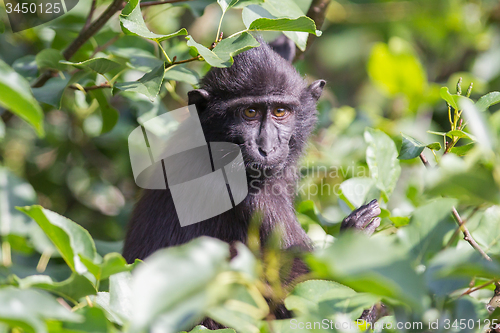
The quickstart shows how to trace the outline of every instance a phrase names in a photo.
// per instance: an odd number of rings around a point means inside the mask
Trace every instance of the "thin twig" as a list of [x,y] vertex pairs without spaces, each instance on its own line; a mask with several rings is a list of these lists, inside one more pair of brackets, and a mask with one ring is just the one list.
[[[492,259],[481,249],[477,243],[473,238],[468,229],[465,225],[463,220],[461,218],[455,207],[452,207],[452,212],[458,224],[464,235],[464,240],[465,240],[484,257],[487,261],[492,261]],[[426,168],[428,168],[431,166],[423,154],[421,152],[420,157],[421,161],[422,161]]]
[[464,235],[464,239],[471,244],[471,246],[479,252],[486,260],[491,261],[493,260],[480,248],[480,247],[473,238],[468,229],[465,225],[457,211],[455,207],[452,207],[452,212],[454,216],[461,228]]
[[109,41],[102,45],[96,48],[90,57],[91,58],[93,58],[97,53],[102,51],[106,49],[111,45],[117,41],[121,36],[122,38],[122,34],[118,34],[109,40]]
[[[455,239],[458,235],[462,227],[460,225],[455,231],[445,247],[445,249],[449,247],[453,243]],[[478,206],[473,209],[473,210],[469,215],[467,218],[463,219],[464,224],[471,219],[474,214],[479,210],[479,206]]]
[[90,10],[85,23],[83,29],[87,29],[90,25],[92,20],[92,17],[96,7],[96,1],[98,0],[93,0],[91,6]]
[[430,168],[431,166],[426,158],[422,152],[419,156],[422,162],[425,166],[426,168]]
[[493,279],[479,286],[474,288],[470,288],[466,291],[460,295],[460,297],[466,295],[470,294],[480,289],[482,289],[495,282],[495,279]]

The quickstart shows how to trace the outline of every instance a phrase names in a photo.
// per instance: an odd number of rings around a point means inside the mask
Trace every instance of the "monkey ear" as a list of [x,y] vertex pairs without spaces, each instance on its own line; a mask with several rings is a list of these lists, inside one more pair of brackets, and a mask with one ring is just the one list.
[[206,106],[210,97],[209,93],[206,90],[202,89],[194,89],[196,90],[189,91],[188,94],[188,103],[189,105],[194,104],[196,105],[198,112],[202,111]]
[[307,88],[311,94],[313,98],[317,101],[321,95],[326,82],[325,80],[316,80]]
[[282,57],[289,62],[292,62],[295,57],[296,51],[296,47],[294,42],[283,34],[276,39],[268,45],[277,53]]

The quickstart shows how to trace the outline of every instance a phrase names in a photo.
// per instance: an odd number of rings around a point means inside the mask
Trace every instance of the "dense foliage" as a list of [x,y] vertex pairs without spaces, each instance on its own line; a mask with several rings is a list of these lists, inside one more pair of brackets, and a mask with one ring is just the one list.
[[[348,329],[340,324],[354,323],[365,309],[384,303],[388,314],[378,321],[389,331],[484,331],[500,320],[500,111],[500,45],[500,5],[494,0],[332,1],[312,14],[326,17],[322,37],[315,24],[323,19],[306,17],[311,0],[208,0],[148,2],[114,0],[82,1],[72,11],[49,23],[17,33],[10,32],[5,10],[0,7],[0,264],[0,332],[177,332],[190,329],[207,316],[234,330],[244,333],[269,332],[383,330],[360,322]],[[145,261],[128,265],[119,253],[126,223],[139,189],[134,185],[126,140],[132,129],[159,114],[186,105],[186,94],[211,66],[230,67],[233,56],[259,44],[253,36],[256,30],[272,41],[282,31],[306,52],[294,64],[308,79],[323,78],[329,82],[319,105],[319,124],[301,164],[296,207],[299,220],[317,248],[304,256],[312,272],[288,290],[279,281],[286,273],[286,263],[277,243],[261,253],[258,242],[258,215],[253,222],[248,245],[238,244],[238,256],[229,261],[229,245],[215,239],[201,238],[179,247],[160,250]],[[382,224],[371,238],[355,233],[339,234],[339,223],[351,210],[376,197],[382,208]],[[274,319],[268,300],[282,300],[295,317],[287,320]],[[205,330],[199,325],[192,332]]]

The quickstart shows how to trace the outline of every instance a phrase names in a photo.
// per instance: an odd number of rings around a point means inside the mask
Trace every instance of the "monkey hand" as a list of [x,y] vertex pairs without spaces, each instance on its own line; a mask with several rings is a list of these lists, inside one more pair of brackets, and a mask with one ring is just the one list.
[[343,231],[349,229],[361,230],[368,235],[372,235],[373,233],[380,224],[381,220],[378,216],[381,212],[379,205],[376,198],[369,203],[360,207],[354,211],[342,221],[340,230]]

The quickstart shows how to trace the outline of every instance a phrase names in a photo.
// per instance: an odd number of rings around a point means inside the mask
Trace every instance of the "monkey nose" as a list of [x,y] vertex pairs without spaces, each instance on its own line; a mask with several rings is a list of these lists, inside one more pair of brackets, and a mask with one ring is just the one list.
[[270,154],[276,149],[274,148],[268,148],[264,147],[260,147],[259,146],[258,151],[262,157],[266,157]]

